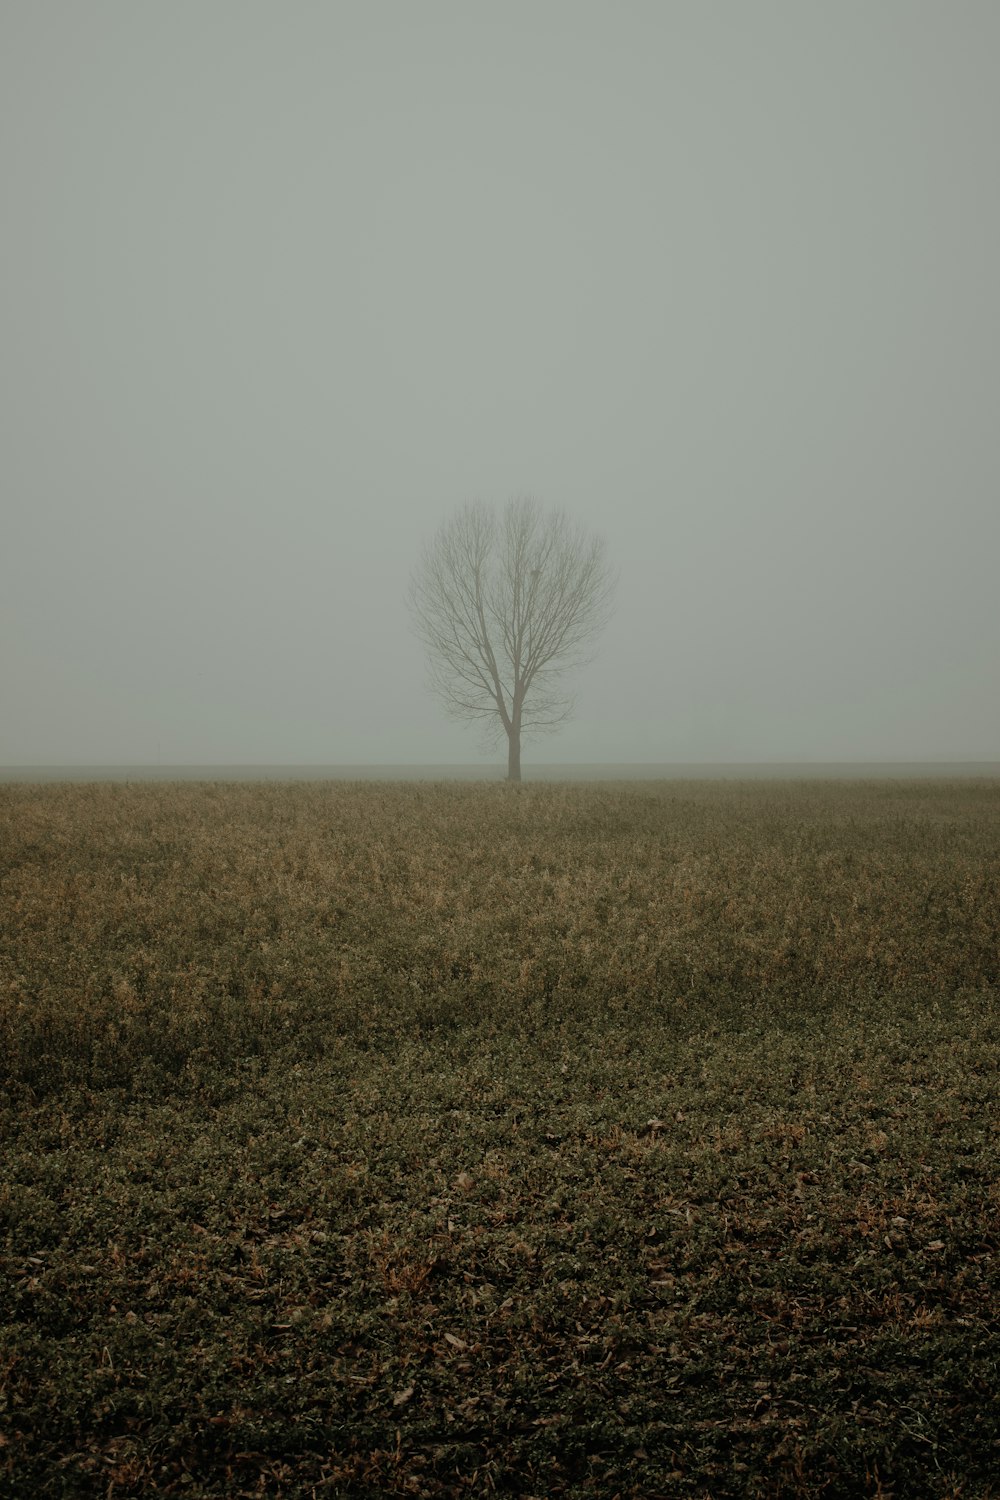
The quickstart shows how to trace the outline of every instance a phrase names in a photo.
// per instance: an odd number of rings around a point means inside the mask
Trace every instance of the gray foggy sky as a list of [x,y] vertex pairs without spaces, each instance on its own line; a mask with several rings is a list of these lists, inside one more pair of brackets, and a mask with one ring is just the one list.
[[501,758],[430,700],[403,597],[422,539],[464,500],[529,493],[605,533],[620,579],[618,608],[595,662],[580,673],[577,718],[558,736],[526,744],[525,762],[1000,757],[1000,284],[1000,6],[993,0],[507,1],[492,3],[3,0],[0,20],[0,762],[463,762]]

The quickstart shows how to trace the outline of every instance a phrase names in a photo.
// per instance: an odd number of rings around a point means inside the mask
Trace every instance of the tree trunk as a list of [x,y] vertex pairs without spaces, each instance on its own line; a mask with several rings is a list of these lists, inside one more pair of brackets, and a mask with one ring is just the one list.
[[521,763],[520,728],[519,724],[512,724],[508,731],[508,771],[507,780],[513,782],[521,782]]

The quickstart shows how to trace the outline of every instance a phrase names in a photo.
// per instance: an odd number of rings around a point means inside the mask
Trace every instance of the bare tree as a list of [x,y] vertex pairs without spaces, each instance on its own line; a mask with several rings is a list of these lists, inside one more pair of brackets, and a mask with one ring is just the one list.
[[425,549],[410,582],[409,604],[415,627],[429,654],[430,685],[453,718],[480,723],[508,744],[508,780],[521,780],[521,742],[523,733],[554,730],[570,716],[574,702],[563,686],[567,671],[591,658],[594,637],[610,614],[614,580],[607,563],[603,538],[590,538],[561,511],[547,513],[532,499],[510,500],[500,514],[480,502],[467,504],[442,526]]

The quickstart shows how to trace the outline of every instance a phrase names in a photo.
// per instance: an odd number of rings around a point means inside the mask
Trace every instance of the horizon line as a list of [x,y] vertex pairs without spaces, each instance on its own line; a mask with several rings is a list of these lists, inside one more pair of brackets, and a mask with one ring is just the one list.
[[[35,769],[108,769],[124,767],[137,769],[204,768],[215,766],[231,768],[285,767],[327,769],[339,767],[368,767],[382,769],[456,766],[465,768],[504,769],[504,761],[452,760],[426,760],[416,761],[360,760],[329,761],[189,759],[173,761],[159,760],[109,760],[0,762],[0,771]],[[529,761],[531,767],[553,767],[706,765],[710,766],[751,765],[770,766],[774,765],[979,764],[1000,765],[1000,754],[992,757],[935,755],[927,756],[863,756],[831,757],[809,756],[793,757],[711,758],[648,760],[573,760]]]

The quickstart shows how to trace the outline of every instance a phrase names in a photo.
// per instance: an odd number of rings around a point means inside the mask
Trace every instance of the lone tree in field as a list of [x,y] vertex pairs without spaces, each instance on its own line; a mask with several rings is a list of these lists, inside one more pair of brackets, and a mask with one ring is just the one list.
[[509,781],[521,781],[521,734],[554,730],[570,716],[574,701],[561,685],[568,670],[590,659],[593,640],[610,613],[614,581],[607,563],[603,539],[590,537],[560,511],[545,513],[536,501],[521,499],[509,501],[501,513],[481,503],[467,504],[443,525],[425,549],[411,580],[409,602],[416,629],[427,650],[431,668],[430,685],[452,717],[482,723],[486,730],[507,736]]

